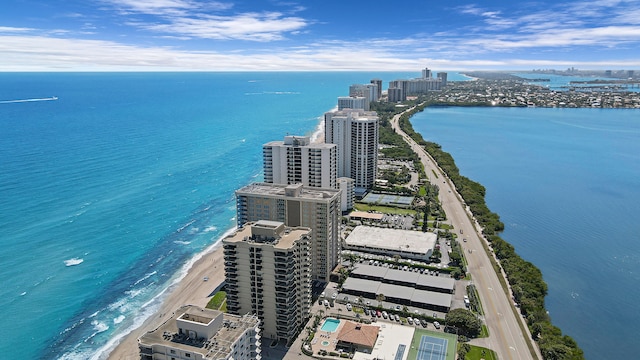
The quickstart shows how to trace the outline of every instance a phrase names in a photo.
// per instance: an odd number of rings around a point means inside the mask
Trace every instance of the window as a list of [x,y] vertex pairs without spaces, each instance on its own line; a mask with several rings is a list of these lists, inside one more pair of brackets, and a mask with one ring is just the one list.
[[175,354],[177,352],[175,350],[171,349],[170,352],[171,354]]
[[185,356],[189,358],[191,357],[191,354],[189,353],[185,353]]

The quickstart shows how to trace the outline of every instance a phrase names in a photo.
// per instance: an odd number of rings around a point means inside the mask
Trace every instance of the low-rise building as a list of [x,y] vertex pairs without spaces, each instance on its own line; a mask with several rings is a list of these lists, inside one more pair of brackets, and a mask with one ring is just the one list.
[[172,317],[157,328],[144,334],[138,340],[141,360],[224,360],[229,359],[240,360],[261,359],[259,319],[252,315],[237,316],[210,309],[203,309],[196,306],[186,305],[177,310]]
[[344,241],[344,249],[360,251],[389,256],[397,255],[403,258],[426,261],[430,258],[436,243],[437,235],[433,233],[407,230],[399,230],[382,228],[365,226],[357,226]]

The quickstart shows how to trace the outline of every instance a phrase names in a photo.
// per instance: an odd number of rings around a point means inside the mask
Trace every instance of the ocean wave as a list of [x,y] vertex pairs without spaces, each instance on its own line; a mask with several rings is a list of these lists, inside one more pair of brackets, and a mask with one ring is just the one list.
[[80,258],[74,258],[70,259],[64,260],[65,266],[69,267],[78,265],[84,262],[84,259]]
[[173,243],[181,245],[188,245],[192,243],[189,241],[177,240],[173,242]]
[[120,324],[126,317],[123,315],[121,315],[113,319],[113,323],[116,324]]
[[90,323],[93,325],[93,329],[95,330],[89,337],[85,339],[85,343],[91,339],[100,333],[107,331],[110,327],[106,324],[97,320],[94,320]]
[[206,227],[203,231],[205,233],[216,231],[218,228],[215,226],[210,226]]
[[132,286],[136,286],[137,285],[141,282],[146,280],[150,277],[158,273],[156,272],[158,271],[153,271],[151,272],[146,274],[140,279],[135,282]]

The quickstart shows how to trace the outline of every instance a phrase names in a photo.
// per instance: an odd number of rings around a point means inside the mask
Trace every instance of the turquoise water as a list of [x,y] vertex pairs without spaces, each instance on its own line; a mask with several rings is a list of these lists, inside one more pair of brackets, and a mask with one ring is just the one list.
[[335,332],[338,327],[340,323],[340,320],[331,318],[327,318],[323,324],[320,330],[322,331],[329,332]]
[[[162,290],[179,278],[196,255],[212,245],[235,224],[234,189],[262,178],[262,143],[283,138],[287,134],[313,134],[323,113],[335,107],[337,97],[348,93],[348,86],[378,77],[388,81],[406,74],[371,73],[0,73],[0,209],[0,275],[0,354],[20,349],[20,357],[84,359],[103,354],[117,339],[154,312],[162,298]],[[58,100],[42,100],[56,96]]]
[[[349,85],[376,77],[388,80],[420,76],[409,73],[23,73],[0,73],[0,243],[0,354],[19,349],[21,357],[83,359],[101,356],[120,336],[152,314],[162,298],[162,290],[181,276],[196,255],[211,246],[235,224],[234,189],[262,178],[262,144],[289,134],[313,133],[323,113],[335,106],[337,96],[346,95]],[[555,323],[577,339],[591,358],[628,358],[636,343],[629,338],[640,330],[633,302],[637,296],[638,226],[633,215],[638,214],[638,148],[637,114],[632,111],[513,109],[428,109],[424,123],[434,127],[441,118],[440,126],[423,132],[426,137],[436,129],[445,149],[453,153],[464,174],[487,185],[489,205],[508,223],[505,235],[523,256],[541,267],[550,286],[549,307]],[[598,348],[615,347],[624,353],[616,357],[599,356]],[[517,114],[531,114],[552,120],[535,124]],[[509,150],[540,167],[524,166],[521,157],[504,157]],[[560,164],[552,167],[547,157],[554,148]],[[485,152],[466,154],[466,150],[481,145]],[[45,99],[57,96],[58,100],[7,102],[16,100]],[[516,184],[523,184],[514,192],[500,196]],[[501,182],[509,174],[517,174],[516,180]],[[608,152],[592,154],[594,147]],[[495,158],[499,163],[481,163]],[[523,132],[531,138],[519,139]],[[530,217],[540,222],[526,223]]]
[[412,118],[413,127],[426,139],[441,144],[443,149],[452,154],[462,174],[485,185],[488,206],[500,215],[506,227],[502,237],[513,244],[520,255],[540,268],[549,287],[546,304],[554,323],[578,342],[588,359],[613,359],[634,358],[640,350],[636,337],[640,332],[640,316],[636,301],[640,296],[640,221],[640,112],[635,110],[510,108],[429,108]]

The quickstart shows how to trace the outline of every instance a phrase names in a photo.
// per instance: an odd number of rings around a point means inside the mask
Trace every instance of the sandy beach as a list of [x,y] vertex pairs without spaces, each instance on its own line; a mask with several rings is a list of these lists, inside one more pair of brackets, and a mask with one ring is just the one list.
[[[182,305],[189,304],[205,307],[209,300],[211,294],[224,280],[224,265],[223,248],[220,246],[214,250],[206,254],[196,261],[188,271],[187,275],[173,288],[168,289],[169,294],[162,304],[161,308],[153,316],[148,319],[139,327],[124,337],[117,346],[109,355],[108,359],[140,359],[139,355],[137,339],[146,332],[153,329],[166,320],[177,309]],[[208,281],[204,281],[204,277],[208,277]]]

